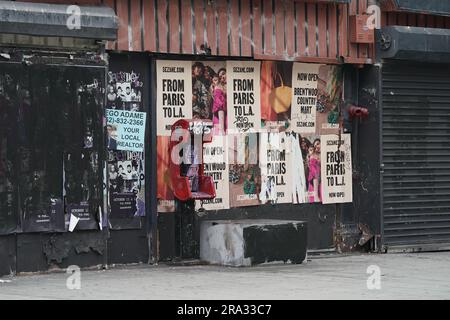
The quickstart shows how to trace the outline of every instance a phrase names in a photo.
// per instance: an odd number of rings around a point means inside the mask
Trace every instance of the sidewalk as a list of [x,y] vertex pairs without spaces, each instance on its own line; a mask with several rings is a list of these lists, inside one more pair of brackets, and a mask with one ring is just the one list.
[[[16,277],[12,279],[6,277],[0,278],[0,300],[5,299],[450,299],[450,252],[402,254],[380,254],[332,257],[328,258],[314,258],[301,265],[279,264],[271,264],[247,268],[237,268],[214,266],[138,266],[98,271],[81,271],[81,290],[70,290],[66,288],[67,273],[58,273]],[[370,265],[379,266],[381,273],[381,290],[371,290],[367,289],[367,280],[370,275],[365,272]]]

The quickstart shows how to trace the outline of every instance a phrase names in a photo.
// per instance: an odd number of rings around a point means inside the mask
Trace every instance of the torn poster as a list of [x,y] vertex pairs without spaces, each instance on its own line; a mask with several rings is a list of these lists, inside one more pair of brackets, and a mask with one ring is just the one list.
[[291,193],[291,176],[289,171],[290,167],[289,154],[287,136],[285,132],[262,132],[260,135],[260,155],[261,181],[261,188],[260,199],[263,204],[269,202],[273,204],[278,203],[288,203],[292,202]]
[[204,143],[203,148],[204,176],[212,176],[215,185],[216,195],[215,199],[201,200],[196,202],[197,208],[202,207],[207,210],[229,209],[229,171],[227,151],[227,136],[214,136],[214,137],[211,143]]
[[240,134],[228,135],[228,150],[230,191],[229,195],[230,207],[252,206],[260,204],[259,196],[261,189],[261,178],[260,169],[258,161],[258,133]]

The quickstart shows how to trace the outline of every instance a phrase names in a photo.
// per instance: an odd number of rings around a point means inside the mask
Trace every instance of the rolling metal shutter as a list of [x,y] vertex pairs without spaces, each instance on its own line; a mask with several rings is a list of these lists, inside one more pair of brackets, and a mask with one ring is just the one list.
[[397,61],[384,63],[382,71],[382,201],[383,215],[383,245],[388,248],[393,247],[427,248],[438,249],[448,248],[450,243],[450,66],[442,64],[407,63]]

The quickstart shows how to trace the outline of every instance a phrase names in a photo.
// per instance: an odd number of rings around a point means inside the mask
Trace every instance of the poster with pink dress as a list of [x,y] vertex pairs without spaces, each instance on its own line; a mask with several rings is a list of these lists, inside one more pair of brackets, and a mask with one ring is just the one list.
[[225,135],[227,128],[227,73],[225,61],[196,61],[192,63],[192,114],[194,119],[212,120],[214,126],[213,131],[215,135]]
[[306,196],[305,203],[311,203],[322,202],[322,188],[321,165],[321,140],[319,135],[313,135],[303,136],[299,135],[300,147],[301,152],[303,160],[303,165],[305,173],[306,186]]

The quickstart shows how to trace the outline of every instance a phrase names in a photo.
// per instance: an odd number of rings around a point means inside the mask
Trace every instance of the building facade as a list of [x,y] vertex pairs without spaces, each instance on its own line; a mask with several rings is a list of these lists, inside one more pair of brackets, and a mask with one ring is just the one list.
[[[381,251],[401,249],[443,249],[450,243],[449,202],[449,127],[448,76],[450,9],[445,4],[417,1],[319,0],[315,1],[219,0],[116,0],[54,1],[0,1],[0,275],[77,266],[86,267],[199,258],[199,225],[203,220],[240,219],[282,219],[308,221],[308,249],[311,253],[360,250]],[[178,118],[193,118],[217,122],[228,154],[243,147],[245,162],[211,170],[221,202],[188,204],[176,200],[168,176],[169,126]],[[325,150],[338,152],[323,145],[334,135],[346,146],[345,170],[333,170],[334,158],[324,157]],[[261,141],[271,141],[296,142],[297,146],[271,160]],[[270,195],[269,176],[276,180],[276,196]],[[247,83],[253,86],[237,90],[230,83]],[[233,71],[244,69],[253,71],[246,78]],[[188,84],[177,88],[164,86],[167,82]],[[308,112],[313,114],[313,126],[308,129]],[[257,142],[254,151],[249,146],[254,136]],[[329,199],[345,192],[345,199]],[[323,171],[326,160],[331,171]],[[271,172],[266,168],[288,168]],[[176,76],[169,70],[181,70]],[[255,163],[247,162],[255,154]]]

